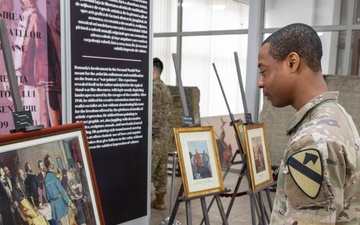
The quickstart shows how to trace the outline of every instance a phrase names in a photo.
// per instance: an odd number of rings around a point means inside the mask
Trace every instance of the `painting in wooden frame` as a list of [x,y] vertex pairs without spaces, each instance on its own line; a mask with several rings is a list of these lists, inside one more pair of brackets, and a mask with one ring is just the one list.
[[268,148],[268,144],[265,125],[262,123],[257,124],[253,124],[243,125],[245,140],[247,159],[250,176],[252,186],[252,190],[255,191],[273,182],[272,170],[270,160],[270,156]]
[[224,185],[222,177],[219,159],[215,137],[212,126],[204,126],[202,127],[188,127],[174,128],[175,141],[178,155],[181,173],[185,196],[189,198],[219,192],[224,190]]
[[[6,179],[3,171],[8,171],[13,178],[12,186],[16,185],[19,188],[13,189],[13,201],[17,203],[17,209],[13,215],[17,218],[21,218],[20,213],[27,208],[32,214],[24,214],[23,220],[28,221],[32,221],[36,224],[45,219],[49,221],[58,222],[65,219],[72,222],[97,225],[104,224],[94,174],[84,123],[82,122],[46,128],[41,130],[8,134],[0,136],[0,180],[4,183]],[[5,190],[9,187],[0,184],[0,188]],[[31,185],[36,183],[37,180],[37,188],[32,188]],[[55,208],[59,210],[51,210]]]
[[238,140],[240,143],[240,145],[242,149],[243,153],[246,153],[246,145],[244,131],[243,126],[243,122],[241,119],[235,122],[235,126],[236,134],[238,138]]

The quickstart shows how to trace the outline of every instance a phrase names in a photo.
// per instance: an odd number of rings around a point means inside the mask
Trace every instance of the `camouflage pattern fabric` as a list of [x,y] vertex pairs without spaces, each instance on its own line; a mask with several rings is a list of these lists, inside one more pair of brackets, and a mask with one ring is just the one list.
[[167,87],[160,78],[153,79],[152,118],[152,181],[154,185],[155,189],[155,194],[165,194],[167,186],[167,168],[168,144],[171,131],[169,120],[171,113],[171,100],[170,93]]
[[[359,150],[360,142],[359,135],[352,119],[338,102],[338,92],[326,92],[314,98],[298,111],[290,121],[288,133],[290,136],[290,140],[285,151],[280,167],[277,185],[277,190],[270,224],[274,225],[283,224],[336,224],[341,225],[360,224],[360,154]],[[303,150],[305,159],[307,153],[313,154],[310,158],[302,160],[297,154]],[[312,195],[308,193],[313,188],[317,188],[318,194]],[[321,165],[321,171],[316,173],[314,167],[316,165]],[[319,187],[315,181],[315,176],[321,180]],[[294,164],[294,158],[298,158]]]

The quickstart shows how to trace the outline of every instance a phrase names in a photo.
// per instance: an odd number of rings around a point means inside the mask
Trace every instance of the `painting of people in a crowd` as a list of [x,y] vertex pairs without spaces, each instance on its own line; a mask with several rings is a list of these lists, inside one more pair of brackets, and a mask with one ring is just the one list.
[[270,157],[267,140],[266,129],[265,124],[261,123],[255,124],[247,124],[242,126],[244,133],[247,159],[248,167],[250,170],[250,177],[252,188],[253,190],[257,190],[273,182],[272,170],[271,168]]
[[256,173],[259,173],[265,170],[266,169],[265,165],[264,152],[261,140],[261,136],[255,136],[257,137],[252,137],[252,149],[255,163]]
[[189,141],[188,143],[190,158],[191,163],[192,167],[192,172],[194,180],[212,177],[211,164],[209,156],[207,142],[204,140],[200,140],[198,141]]
[[46,225],[68,224],[73,225],[91,225],[100,224],[94,199],[94,192],[89,173],[88,164],[84,155],[84,146],[80,131],[73,134],[63,134],[41,138],[36,140],[29,140],[22,142],[6,145],[0,144],[0,214],[0,225],[21,225],[25,224]]

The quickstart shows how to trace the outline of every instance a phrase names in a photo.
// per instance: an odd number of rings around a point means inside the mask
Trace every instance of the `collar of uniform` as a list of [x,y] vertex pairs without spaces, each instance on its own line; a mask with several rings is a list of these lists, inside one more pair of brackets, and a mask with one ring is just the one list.
[[45,172],[46,173],[55,173],[54,170],[50,169]]
[[315,97],[302,107],[291,119],[288,123],[287,128],[287,133],[288,135],[292,133],[300,122],[301,122],[307,113],[313,108],[323,102],[329,100],[337,100],[338,98],[339,92],[337,91],[328,91],[330,92],[325,92]]

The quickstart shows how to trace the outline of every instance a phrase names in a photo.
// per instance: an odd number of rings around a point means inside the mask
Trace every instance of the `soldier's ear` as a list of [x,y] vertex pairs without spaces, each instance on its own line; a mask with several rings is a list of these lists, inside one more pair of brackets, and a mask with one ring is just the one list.
[[287,63],[289,69],[293,72],[297,70],[300,64],[300,59],[299,55],[295,52],[291,52],[291,54],[290,52],[286,59],[286,63]]

